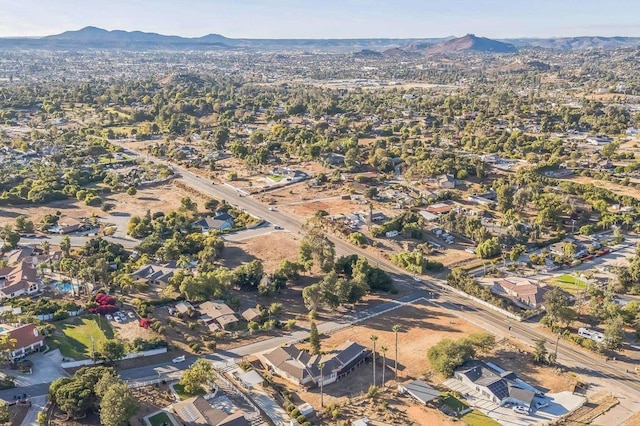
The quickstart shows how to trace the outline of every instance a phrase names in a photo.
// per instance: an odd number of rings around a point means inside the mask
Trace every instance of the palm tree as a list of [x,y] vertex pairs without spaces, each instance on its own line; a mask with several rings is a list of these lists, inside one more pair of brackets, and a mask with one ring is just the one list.
[[397,382],[398,378],[398,333],[402,327],[398,324],[396,324],[392,326],[392,331],[394,332],[395,336],[395,369],[394,367],[395,373],[395,379]]
[[385,380],[386,360],[386,353],[388,350],[388,349],[385,345],[381,346],[381,351],[383,356],[382,373],[382,383],[381,387],[384,387],[385,385]]
[[375,360],[376,356],[376,341],[378,340],[378,336],[376,335],[372,335],[371,334],[370,339],[373,343],[373,384],[375,387],[376,368],[376,364]]

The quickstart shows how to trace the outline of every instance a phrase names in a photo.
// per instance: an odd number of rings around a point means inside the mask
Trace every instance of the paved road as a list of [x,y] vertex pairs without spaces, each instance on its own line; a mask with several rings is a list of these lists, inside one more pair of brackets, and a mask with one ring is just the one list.
[[[384,259],[379,259],[364,250],[335,237],[329,236],[339,255],[356,254],[392,273],[395,279],[407,286],[418,287],[431,291],[440,293],[440,297],[432,302],[498,335],[514,337],[531,344],[538,339],[549,337],[536,328],[536,324],[525,322],[519,323],[506,318],[501,314],[448,290],[445,280],[429,278],[429,282],[415,283],[405,272]],[[623,403],[637,407],[640,403],[640,384],[637,377],[620,367],[606,362],[590,353],[584,352],[567,342],[561,341],[558,346],[558,362],[573,369],[583,376],[598,380],[609,389],[615,389],[617,394],[623,394]],[[179,173],[184,182],[205,194],[231,202],[250,213],[282,227],[293,233],[302,233],[302,222],[277,210],[271,210],[265,205],[247,196],[227,185],[215,184],[183,168],[159,159],[151,159],[151,161],[167,164]],[[300,331],[289,335],[250,345],[227,352],[214,355],[220,362],[251,353],[261,352],[289,340],[296,339],[306,332]],[[178,366],[169,366],[165,365],[144,367],[139,371],[122,371],[125,378],[150,377],[157,376],[156,368],[186,368],[191,360]],[[135,156],[140,154],[130,149],[126,149],[126,153]],[[319,328],[321,332],[325,332],[323,323]],[[458,308],[464,309],[459,313]]]
[[[356,254],[367,259],[372,264],[376,264],[393,274],[395,280],[400,281],[410,286],[420,287],[443,294],[436,303],[447,309],[451,309],[447,302],[459,307],[464,305],[466,312],[465,317],[483,327],[502,335],[507,335],[506,330],[511,326],[511,335],[529,343],[548,336],[540,332],[534,323],[516,323],[504,317],[503,315],[448,290],[446,285],[446,281],[432,278],[420,283],[412,282],[407,273],[385,259],[380,259],[366,251],[334,236],[329,236],[339,255]],[[242,194],[228,185],[215,184],[184,168],[160,159],[151,159],[170,166],[181,175],[181,179],[198,190],[213,197],[231,202],[253,214],[270,222],[281,226],[293,233],[302,233],[302,222],[278,210],[269,210],[268,206]],[[569,342],[561,341],[558,346],[558,360],[566,366],[576,365],[582,374],[588,377],[603,378],[607,379],[614,389],[626,390],[640,400],[640,384],[637,377],[625,372],[624,368],[610,364],[592,354],[576,348]],[[141,154],[128,148],[127,153],[134,156]]]

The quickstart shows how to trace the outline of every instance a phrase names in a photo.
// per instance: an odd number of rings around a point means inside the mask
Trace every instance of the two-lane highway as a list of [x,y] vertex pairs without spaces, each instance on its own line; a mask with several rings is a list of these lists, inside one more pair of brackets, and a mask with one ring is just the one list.
[[[363,249],[333,236],[328,236],[334,244],[339,255],[356,254],[394,274],[394,278],[408,286],[416,288],[421,287],[440,293],[440,297],[432,302],[461,316],[499,335],[517,338],[532,345],[535,340],[549,337],[536,329],[536,325],[525,322],[518,323],[493,310],[451,291],[446,291],[447,285],[444,280],[429,278],[429,282],[415,283],[411,276],[385,259],[377,257]],[[156,158],[149,160],[169,165],[178,172],[185,183],[203,193],[218,199],[223,199],[245,210],[249,213],[281,226],[293,233],[302,233],[302,222],[278,210],[270,210],[268,206],[250,197],[242,194],[236,189],[225,184],[215,184],[184,168]],[[638,378],[617,365],[613,365],[594,355],[583,351],[564,341],[558,343],[558,360],[561,364],[574,369],[586,377],[600,378],[610,384],[610,389],[625,393],[637,403],[640,398],[640,385]],[[446,303],[465,308],[461,313]],[[142,154],[129,148],[128,153],[133,156]],[[119,141],[113,141],[116,145]]]

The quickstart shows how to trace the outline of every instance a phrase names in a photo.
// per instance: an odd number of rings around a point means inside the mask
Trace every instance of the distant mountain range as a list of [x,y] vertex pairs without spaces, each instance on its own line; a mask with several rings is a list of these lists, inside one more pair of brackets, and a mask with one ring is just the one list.
[[539,48],[563,50],[590,49],[596,48],[607,49],[640,46],[640,37],[600,37],[596,36],[551,38],[523,38],[494,40],[469,34],[459,38],[388,39],[384,38],[364,39],[234,39],[215,34],[210,34],[202,37],[190,38],[137,31],[130,32],[118,30],[110,31],[94,27],[86,27],[79,30],[38,38],[0,38],[0,47],[41,48],[57,49],[80,48],[109,49],[113,48],[139,50],[153,49],[245,49],[279,51],[286,50],[303,50],[349,51],[360,57],[376,57],[378,52],[386,55],[435,54],[445,54],[465,52],[511,53],[520,48]]

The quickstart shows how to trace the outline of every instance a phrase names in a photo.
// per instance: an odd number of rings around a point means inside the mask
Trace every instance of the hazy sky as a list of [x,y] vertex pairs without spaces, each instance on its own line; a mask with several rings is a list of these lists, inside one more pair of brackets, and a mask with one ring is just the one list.
[[53,34],[90,25],[108,29],[138,30],[186,36],[200,36],[215,32],[230,37],[257,38],[291,38],[438,37],[470,33],[490,37],[570,36],[580,35],[627,36],[640,36],[640,1],[635,0],[343,0],[0,0],[0,36],[37,36]]

